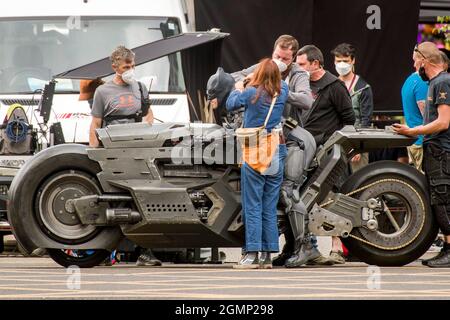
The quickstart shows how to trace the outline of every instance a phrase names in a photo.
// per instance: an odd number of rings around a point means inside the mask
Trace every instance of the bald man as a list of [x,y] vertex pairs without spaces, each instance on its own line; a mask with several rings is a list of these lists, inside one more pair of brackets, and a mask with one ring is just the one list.
[[445,236],[445,244],[440,253],[432,259],[423,261],[424,265],[437,268],[450,267],[450,76],[447,72],[448,62],[433,42],[425,42],[415,47],[415,51],[420,67],[418,72],[422,79],[429,82],[429,88],[424,111],[424,124],[413,128],[398,124],[394,125],[394,130],[398,133],[413,136],[424,135],[423,147],[424,151],[423,167],[429,183],[429,188],[432,207],[440,228]]

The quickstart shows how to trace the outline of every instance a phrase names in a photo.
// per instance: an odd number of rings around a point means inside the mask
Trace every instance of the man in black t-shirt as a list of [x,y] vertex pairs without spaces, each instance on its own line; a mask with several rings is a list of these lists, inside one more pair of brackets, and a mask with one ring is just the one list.
[[430,42],[425,42],[415,47],[415,51],[421,59],[421,66],[419,70],[419,74],[424,81],[429,81],[429,89],[425,107],[424,118],[424,125],[413,128],[398,124],[394,125],[394,129],[397,133],[414,136],[424,135],[424,160],[423,164],[425,173],[428,179],[432,206],[435,215],[442,232],[445,236],[446,242],[442,250],[437,256],[432,259],[423,261],[423,264],[432,267],[450,267],[450,76],[447,72],[446,62],[443,58],[435,44]]

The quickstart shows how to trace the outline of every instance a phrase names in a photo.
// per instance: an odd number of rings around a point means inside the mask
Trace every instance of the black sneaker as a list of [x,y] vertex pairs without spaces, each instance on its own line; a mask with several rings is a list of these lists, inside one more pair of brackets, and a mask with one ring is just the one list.
[[279,255],[272,260],[272,265],[275,266],[284,266],[286,261],[293,255],[293,252],[281,252]]
[[428,262],[438,259],[440,259],[446,252],[447,251],[443,248],[442,248],[439,253],[435,256],[429,259],[426,259],[422,260],[422,265],[427,266],[428,264]]
[[[429,260],[428,261],[425,265],[432,268],[450,268],[450,251],[448,248],[447,250],[443,249],[439,255],[433,259]],[[443,254],[442,252],[443,250]]]
[[136,266],[160,266],[162,265],[161,261],[156,258],[153,254],[153,252],[149,249],[142,254],[138,257],[136,264]]

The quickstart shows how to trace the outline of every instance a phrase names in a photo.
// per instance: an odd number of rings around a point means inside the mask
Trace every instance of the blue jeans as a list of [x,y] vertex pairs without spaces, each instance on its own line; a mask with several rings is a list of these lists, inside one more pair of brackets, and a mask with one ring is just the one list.
[[277,206],[284,170],[284,161],[287,153],[286,146],[283,144],[279,146],[273,158],[271,167],[265,172],[261,174],[250,167],[247,163],[243,163],[241,170],[241,188],[243,217],[245,229],[245,252],[252,252],[262,251],[269,252],[279,252],[279,247],[277,217]]

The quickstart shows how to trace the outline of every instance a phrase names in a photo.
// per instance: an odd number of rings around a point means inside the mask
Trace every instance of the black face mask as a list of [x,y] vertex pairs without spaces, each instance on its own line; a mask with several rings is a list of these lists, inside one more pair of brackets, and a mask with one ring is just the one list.
[[428,76],[426,75],[424,66],[421,66],[419,69],[418,74],[419,72],[419,75],[423,81],[428,81],[430,80]]

